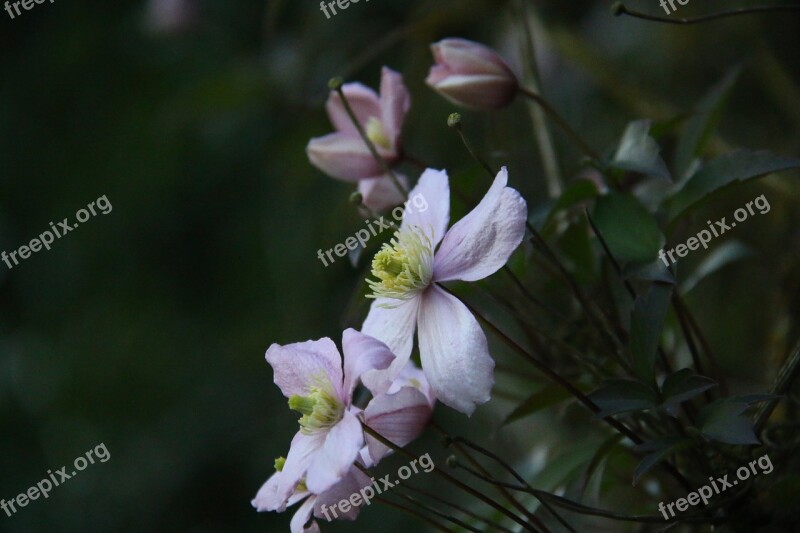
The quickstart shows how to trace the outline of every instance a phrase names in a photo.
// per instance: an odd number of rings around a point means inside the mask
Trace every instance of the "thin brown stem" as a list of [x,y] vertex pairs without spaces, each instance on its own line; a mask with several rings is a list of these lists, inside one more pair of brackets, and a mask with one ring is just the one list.
[[513,531],[501,525],[496,524],[489,519],[482,516],[464,507],[443,498],[431,492],[427,491],[408,485],[404,485],[405,489],[450,507],[466,516],[470,517],[477,521],[485,524],[505,533],[514,533]]
[[762,6],[735,9],[702,16],[693,18],[670,18],[652,15],[629,9],[622,2],[618,2],[612,6],[612,11],[616,16],[623,15],[627,15],[632,17],[656,22],[681,25],[702,23],[714,21],[729,17],[762,13],[772,13],[779,12],[796,11],[800,10],[800,5]]
[[[529,531],[538,531],[533,526],[494,500],[459,480],[438,467],[434,467],[432,471],[434,474],[442,478],[499,511]],[[419,461],[419,457],[392,442],[376,431],[362,422],[362,427],[365,432],[380,442],[398,453],[407,457],[413,460]]]
[[521,87],[519,91],[526,96],[538,104],[545,112],[562,130],[572,141],[576,143],[585,155],[594,160],[600,160],[600,155],[589,146],[586,142],[560,115],[543,97],[536,93],[527,89]]
[[[534,522],[537,526],[547,533],[549,533],[549,530],[544,523],[533,514],[510,493],[502,487],[498,487],[501,493],[509,502],[526,516],[530,522]],[[455,443],[455,448],[471,462],[475,467],[488,476],[491,474],[475,459],[457,443]],[[432,422],[432,427],[452,442],[454,440],[441,427]]]
[[452,533],[452,531],[446,527],[425,515],[409,507],[400,504],[379,496],[375,497],[375,501],[402,511],[423,521],[432,527],[438,530],[447,533]]
[[349,117],[362,139],[366,144],[372,156],[379,164],[385,173],[390,179],[403,197],[408,197],[408,192],[384,158],[380,156],[374,144],[367,134],[354,112],[343,90],[343,84],[341,78],[333,78],[330,83],[331,88],[337,92]]

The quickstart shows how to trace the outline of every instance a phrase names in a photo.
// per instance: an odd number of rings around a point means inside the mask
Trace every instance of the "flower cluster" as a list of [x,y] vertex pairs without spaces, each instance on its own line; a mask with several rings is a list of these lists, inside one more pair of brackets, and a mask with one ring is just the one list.
[[[467,415],[491,398],[494,364],[485,334],[470,310],[441,283],[452,281],[480,281],[503,267],[524,238],[527,207],[519,192],[507,186],[509,173],[503,167],[479,205],[450,227],[450,183],[445,170],[426,169],[407,197],[423,196],[430,207],[425,211],[407,211],[397,232],[373,257],[369,283],[372,305],[360,332],[350,328],[342,334],[342,356],[329,338],[281,346],[274,343],[265,355],[273,369],[275,383],[288,400],[289,408],[300,413],[299,427],[286,457],[275,460],[275,471],[251,503],[260,511],[281,511],[303,500],[291,524],[292,532],[317,531],[322,508],[347,496],[372,483],[363,471],[374,466],[391,451],[386,442],[402,448],[421,434],[431,417],[436,399]],[[379,94],[357,82],[332,89],[326,108],[335,132],[310,140],[306,150],[311,163],[332,178],[356,183],[364,206],[378,212],[405,201],[408,179],[392,169],[403,161],[402,128],[411,106],[409,93],[398,73],[384,66]],[[489,48],[460,39],[447,39],[433,45],[434,61],[427,83],[449,100],[471,108],[493,109],[509,104],[518,91],[517,79],[506,64]],[[359,385],[369,393],[366,405],[354,403],[354,393]],[[422,369],[412,362],[415,332]],[[355,506],[342,518],[355,519],[359,509]]]

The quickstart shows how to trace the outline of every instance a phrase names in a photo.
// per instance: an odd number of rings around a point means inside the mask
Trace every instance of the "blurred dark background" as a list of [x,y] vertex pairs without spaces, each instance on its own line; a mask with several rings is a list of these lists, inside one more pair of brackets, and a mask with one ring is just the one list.
[[[512,37],[518,3],[495,0],[375,0],[356,4],[327,21],[315,0],[204,0],[88,2],[55,1],[37,5],[13,20],[0,13],[0,250],[12,251],[104,194],[114,208],[109,215],[97,216],[11,270],[0,263],[0,497],[8,500],[102,441],[112,456],[9,518],[0,513],[0,531],[249,530],[287,531],[290,515],[257,514],[248,503],[272,470],[273,458],[285,454],[297,422],[276,387],[262,355],[270,343],[339,336],[360,274],[342,261],[325,269],[315,255],[351,235],[364,222],[347,202],[352,187],[323,176],[308,164],[303,150],[309,138],[330,131],[323,108],[327,79],[338,74],[376,87],[383,63],[403,72],[414,98],[405,143],[420,160],[458,172],[474,168],[444,124],[452,107],[424,86],[430,42],[452,34],[488,42],[516,63],[519,51]],[[629,119],[667,120],[686,112],[733,67],[744,64],[711,151],[743,146],[798,156],[800,109],[797,15],[747,17],[694,28],[660,26],[609,15],[609,2],[533,2],[544,94],[597,148],[612,149]],[[797,320],[798,271],[760,259],[745,261],[697,289],[692,301],[728,369],[748,390],[763,387],[770,375],[762,370],[769,354],[753,352]],[[465,122],[481,151],[510,166],[513,185],[523,191],[533,209],[544,200],[546,191],[525,105],[494,114],[465,113]],[[754,220],[736,236],[764,252],[799,253],[797,185],[773,178],[726,194],[719,216],[766,192],[774,212]],[[355,526],[358,531],[406,531],[413,522],[397,512],[368,509]],[[578,170],[579,154],[555,132],[563,175],[570,180]],[[475,423],[491,426],[494,412],[508,413],[502,399],[476,414]],[[695,0],[680,10],[687,16],[722,7]],[[628,1],[629,6],[656,14],[661,10],[656,1]],[[465,423],[461,416],[443,413],[453,426]],[[755,5],[731,0],[724,7]],[[331,530],[352,530],[351,524],[336,525]]]

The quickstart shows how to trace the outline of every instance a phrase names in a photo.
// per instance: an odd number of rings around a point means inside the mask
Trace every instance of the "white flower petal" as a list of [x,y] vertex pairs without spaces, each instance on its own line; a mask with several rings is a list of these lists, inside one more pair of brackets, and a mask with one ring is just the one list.
[[450,192],[448,176],[446,172],[428,168],[422,175],[414,188],[409,194],[409,198],[403,218],[401,229],[412,226],[416,226],[422,229],[431,240],[431,244],[434,248],[441,240],[445,234],[449,223],[450,209]]
[[315,455],[308,469],[306,477],[306,485],[311,493],[320,494],[329,489],[344,478],[354,463],[364,442],[363,432],[360,421],[353,413],[346,411],[342,420],[335,425],[327,434],[323,447]]
[[432,286],[424,295],[419,315],[419,341],[422,367],[438,399],[447,405],[470,416],[477,405],[487,402],[490,398],[494,380],[493,376],[494,362],[489,353],[487,340],[476,319],[463,303],[437,286]]
[[504,266],[524,237],[527,214],[526,204],[517,191],[506,186],[508,175],[505,166],[498,174],[492,186],[479,204],[447,232],[436,254],[434,262],[434,281],[458,280],[473,281],[482,279],[492,274]]

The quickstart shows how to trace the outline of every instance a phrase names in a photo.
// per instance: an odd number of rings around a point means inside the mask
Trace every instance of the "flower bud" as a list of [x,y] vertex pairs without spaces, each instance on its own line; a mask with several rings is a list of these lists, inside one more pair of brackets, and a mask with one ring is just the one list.
[[497,109],[509,105],[516,96],[519,86],[516,76],[502,58],[491,49],[481,44],[458,38],[448,38],[432,45],[435,64],[431,69],[426,83],[450,101],[465,107],[477,109]]

